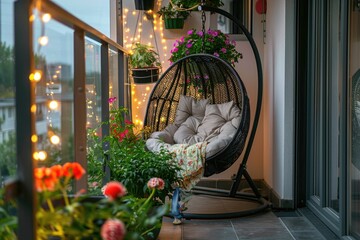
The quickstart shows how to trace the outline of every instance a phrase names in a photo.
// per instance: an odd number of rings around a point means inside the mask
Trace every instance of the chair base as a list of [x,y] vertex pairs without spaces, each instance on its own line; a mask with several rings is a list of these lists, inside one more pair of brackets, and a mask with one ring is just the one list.
[[[172,211],[169,217],[173,217],[176,219],[220,219],[235,218],[242,217],[258,213],[259,212],[264,211],[272,206],[271,203],[262,197],[257,197],[253,194],[238,192],[233,196],[230,196],[229,190],[225,190],[202,187],[196,187],[190,192],[195,195],[193,197],[200,196],[205,199],[200,200],[207,203],[206,199],[211,200],[214,196],[215,198],[214,202],[229,201],[234,201],[239,202],[239,209],[235,209],[228,211],[212,213],[213,212],[207,212],[204,205],[198,207],[205,212],[200,213],[196,212],[192,212],[192,210],[180,212],[178,207],[181,205],[177,202],[181,199],[178,196],[181,194],[175,190],[172,202]],[[246,205],[250,205],[250,207],[242,207],[241,201],[243,200]],[[209,209],[213,208],[210,203]],[[220,205],[219,210],[222,209]]]

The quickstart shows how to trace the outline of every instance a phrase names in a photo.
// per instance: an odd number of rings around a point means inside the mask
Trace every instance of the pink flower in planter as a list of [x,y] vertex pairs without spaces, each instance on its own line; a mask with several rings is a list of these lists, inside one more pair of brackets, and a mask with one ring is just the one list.
[[190,30],[186,33],[189,35],[193,34],[193,30]]
[[112,97],[108,99],[108,103],[112,104],[112,103],[116,101],[118,99],[116,97]]
[[125,236],[126,232],[126,230],[125,226],[123,222],[117,219],[109,219],[102,225],[101,230],[101,236],[103,240],[123,240]]
[[149,189],[153,189],[155,188],[159,190],[163,190],[165,185],[165,183],[163,179],[154,177],[155,178],[152,178],[148,181],[147,185]]
[[123,196],[126,195],[127,191],[125,187],[119,182],[115,181],[113,181],[108,183],[102,188],[102,190],[103,194],[111,200],[113,200],[115,199]]

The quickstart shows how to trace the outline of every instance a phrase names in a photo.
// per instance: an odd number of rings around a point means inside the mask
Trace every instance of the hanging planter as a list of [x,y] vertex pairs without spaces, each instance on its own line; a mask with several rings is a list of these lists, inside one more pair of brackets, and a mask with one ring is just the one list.
[[164,19],[165,29],[182,29],[184,26],[184,18],[166,18]]
[[138,10],[152,10],[154,9],[155,1],[156,0],[134,0],[135,4],[135,9]]
[[132,49],[132,53],[130,56],[129,61],[133,79],[135,83],[139,84],[152,83],[158,81],[159,75],[161,64],[159,60],[159,54],[153,50],[150,46],[140,43],[136,43]]
[[159,72],[160,72],[158,67],[150,67],[146,68],[133,68],[132,71],[132,76],[135,84],[144,84],[153,83],[157,81],[159,77]]

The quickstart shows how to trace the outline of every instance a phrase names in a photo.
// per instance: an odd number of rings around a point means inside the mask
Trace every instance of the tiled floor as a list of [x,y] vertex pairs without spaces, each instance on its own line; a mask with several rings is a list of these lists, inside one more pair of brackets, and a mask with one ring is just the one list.
[[[310,240],[328,240],[330,237],[324,237],[304,215],[299,212],[278,212],[269,210],[245,217],[228,219],[212,220],[185,220],[182,225],[172,225],[172,219],[168,218],[164,218],[163,224],[159,238],[159,240],[238,240],[242,239],[281,240],[289,240],[294,239],[299,240],[303,239]],[[196,196],[189,202],[189,211],[194,212],[196,208],[198,211],[219,212],[223,210],[232,210],[237,206],[242,203],[238,201],[227,201],[214,198],[200,197]],[[330,239],[336,239],[335,236]]]

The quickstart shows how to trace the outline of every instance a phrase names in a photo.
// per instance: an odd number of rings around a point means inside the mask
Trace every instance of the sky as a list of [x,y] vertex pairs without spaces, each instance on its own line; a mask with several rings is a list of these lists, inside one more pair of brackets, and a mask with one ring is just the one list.
[[[48,63],[55,62],[63,62],[71,64],[72,62],[72,42],[73,44],[72,35],[73,37],[72,30],[60,24],[54,20],[52,20],[45,25],[45,34],[49,39],[48,45],[40,48],[37,43],[37,39],[41,36],[40,32],[41,26],[42,28],[40,21],[34,20],[34,48],[35,52],[45,55]],[[110,0],[54,0],[55,3],[59,5],[91,26],[108,36],[110,35]],[[14,9],[13,11],[14,0],[0,0],[0,41],[4,42],[8,45],[12,46],[14,43]]]

